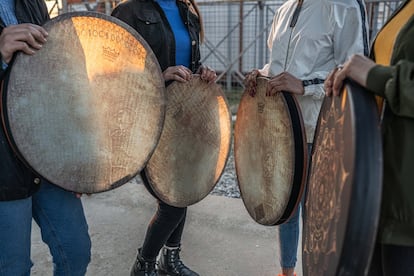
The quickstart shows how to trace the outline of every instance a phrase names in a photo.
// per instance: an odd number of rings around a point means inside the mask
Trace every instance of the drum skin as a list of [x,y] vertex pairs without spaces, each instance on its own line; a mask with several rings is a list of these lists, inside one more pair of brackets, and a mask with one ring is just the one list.
[[150,188],[157,198],[172,206],[179,207],[185,207],[197,203],[208,195],[217,183],[225,167],[230,149],[231,141],[231,116],[226,98],[220,86],[214,83],[210,84],[202,80],[199,75],[193,75],[192,79],[186,83],[174,82],[167,87],[167,105],[164,126],[159,142],[145,169]]
[[67,190],[82,193],[96,193],[115,188],[127,182],[142,170],[157,145],[161,132],[165,114],[165,87],[162,73],[156,58],[147,44],[136,31],[118,19],[100,13],[86,12],[76,12],[61,15],[46,23],[44,27],[49,34],[47,43],[33,56],[18,54],[11,71],[6,93],[3,93],[3,118],[9,133],[9,138],[21,157],[37,172],[47,180]]
[[340,97],[326,97],[323,103],[316,130],[305,205],[305,220],[303,228],[303,253],[302,257],[304,275],[366,275],[374,246],[380,210],[380,205],[382,186],[382,153],[378,111],[374,97],[355,84],[350,82]]
[[236,172],[242,199],[248,212],[253,219],[260,224],[267,225],[275,225],[283,223],[291,216],[299,204],[304,187],[307,169],[307,150],[305,133],[299,107],[294,96],[288,93],[279,93],[273,96],[266,96],[266,88],[268,80],[264,78],[257,78],[257,84],[256,95],[252,98],[246,90],[239,105],[235,127],[234,142],[234,151]]

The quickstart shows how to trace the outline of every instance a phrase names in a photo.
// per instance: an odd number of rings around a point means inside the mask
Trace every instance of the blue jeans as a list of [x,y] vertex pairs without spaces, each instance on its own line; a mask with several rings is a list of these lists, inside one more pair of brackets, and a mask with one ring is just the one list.
[[[284,223],[279,226],[279,239],[281,259],[280,262],[282,268],[293,268],[296,266],[297,258],[297,252],[299,237],[299,214],[302,213],[302,218],[303,220],[302,204],[303,206],[306,190],[306,188],[303,196],[300,203],[296,211],[288,221]],[[312,144],[308,143],[307,145],[308,149],[308,161],[311,158]]]
[[32,217],[39,226],[41,230],[42,240],[48,245],[53,258],[54,268],[54,275],[66,275],[70,276],[85,275],[90,260],[91,243],[88,231],[88,227],[81,202],[74,193],[66,191],[56,186],[43,181],[41,185],[40,190],[31,197],[26,199],[0,202],[0,275],[5,276],[30,275],[30,270],[33,264],[30,259],[31,241],[31,233]]
[[282,268],[293,268],[296,266],[297,258],[297,252],[299,236],[299,214],[302,208],[301,207],[302,203],[301,202],[297,209],[293,215],[288,221],[283,224],[279,225],[279,239],[281,258],[280,262]]

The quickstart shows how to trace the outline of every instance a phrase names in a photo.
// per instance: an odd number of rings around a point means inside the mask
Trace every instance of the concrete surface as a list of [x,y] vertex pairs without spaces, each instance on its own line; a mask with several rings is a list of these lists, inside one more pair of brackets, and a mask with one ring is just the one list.
[[[186,225],[183,236],[181,256],[185,264],[192,268],[203,276],[276,276],[279,271],[279,251],[277,239],[277,227],[268,227],[257,224],[248,214],[241,199],[237,199],[220,196],[209,195],[200,202],[189,207]],[[114,190],[90,196],[82,196],[92,242],[92,259],[88,269],[87,275],[123,275],[127,276],[135,258],[136,252],[144,237],[147,225],[156,210],[156,201],[141,184],[132,181]],[[51,257],[47,247],[41,240],[38,226],[33,223],[32,246],[32,259],[34,263],[32,270],[32,275],[44,276],[52,275],[52,268]],[[302,275],[299,260],[297,270],[298,276]]]

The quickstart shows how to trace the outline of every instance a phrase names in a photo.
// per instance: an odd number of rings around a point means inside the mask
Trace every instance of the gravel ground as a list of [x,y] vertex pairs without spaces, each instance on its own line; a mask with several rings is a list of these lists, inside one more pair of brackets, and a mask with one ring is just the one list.
[[[220,195],[233,198],[240,198],[240,192],[237,180],[235,168],[234,157],[234,142],[232,138],[231,148],[225,168],[218,183],[216,185],[211,193],[215,195]],[[232,115],[232,120],[233,124],[235,123],[238,106],[240,96],[239,94],[236,98],[238,102],[230,106],[230,108]]]
[[212,194],[216,195],[220,195],[234,198],[238,198],[240,197],[240,193],[237,181],[237,179],[235,171],[234,156],[233,151],[233,147],[232,145],[231,151],[229,155],[225,169],[219,181],[211,193]]

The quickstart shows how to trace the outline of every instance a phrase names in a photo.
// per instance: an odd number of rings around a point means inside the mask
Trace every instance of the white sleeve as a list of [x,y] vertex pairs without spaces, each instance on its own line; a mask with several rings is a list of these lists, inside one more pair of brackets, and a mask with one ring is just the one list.
[[[365,6],[362,0],[346,0],[350,2],[338,2],[332,6],[330,22],[333,27],[333,43],[334,61],[336,65],[342,64],[350,57],[354,54],[359,54],[368,55],[369,48],[368,45],[368,33],[367,20]],[[304,86],[304,96],[311,96],[316,99],[322,99],[325,94],[323,84]],[[314,72],[312,75],[313,78],[318,78],[325,79],[329,72]]]
[[316,100],[323,99],[325,95],[324,84],[313,84],[315,85],[304,86],[304,96],[311,96]]
[[334,5],[333,11],[334,25],[334,58],[337,65],[343,64],[346,60],[354,54],[360,54],[369,55],[367,17],[364,3],[360,0],[348,0],[350,5]]
[[[276,30],[275,31],[275,27],[278,21],[279,15],[279,10],[277,10],[272,22],[271,29],[270,29],[267,41],[267,43],[269,51],[269,57],[273,56],[272,55],[272,51],[275,34]],[[259,70],[262,75],[265,76],[269,76],[270,66],[270,61],[266,64],[265,64],[263,68]]]

